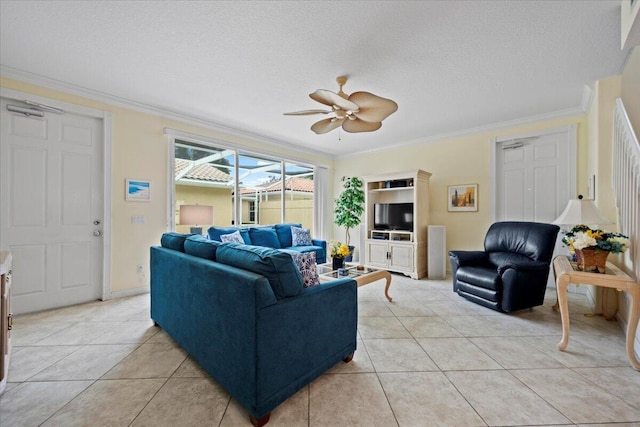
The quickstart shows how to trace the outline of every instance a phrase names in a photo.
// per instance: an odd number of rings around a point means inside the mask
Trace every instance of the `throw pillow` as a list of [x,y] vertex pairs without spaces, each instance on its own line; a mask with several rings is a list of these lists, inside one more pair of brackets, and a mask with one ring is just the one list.
[[303,287],[305,288],[320,284],[317,269],[315,252],[310,252],[300,253],[288,251],[299,270],[303,279]]
[[240,231],[235,231],[235,232],[227,234],[220,235],[220,238],[222,242],[233,242],[243,244],[245,243],[241,236]]
[[291,227],[292,237],[292,246],[312,246],[313,244],[310,235],[310,229],[305,229],[298,227]]

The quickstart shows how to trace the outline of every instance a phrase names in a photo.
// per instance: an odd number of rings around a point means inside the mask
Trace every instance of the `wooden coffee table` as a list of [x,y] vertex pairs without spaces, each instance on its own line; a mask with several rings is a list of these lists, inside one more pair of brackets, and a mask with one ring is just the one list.
[[361,266],[354,263],[346,263],[345,267],[347,274],[345,275],[340,275],[338,271],[334,270],[331,263],[318,264],[318,273],[320,281],[328,281],[348,277],[354,279],[359,287],[382,279],[386,279],[385,292],[385,296],[390,303],[392,300],[388,293],[391,281],[391,275],[388,271],[384,270]]

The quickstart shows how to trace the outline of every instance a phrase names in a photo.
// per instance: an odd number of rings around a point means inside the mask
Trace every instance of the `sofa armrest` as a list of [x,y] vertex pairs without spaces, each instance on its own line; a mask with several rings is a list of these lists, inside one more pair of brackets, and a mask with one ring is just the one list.
[[449,251],[449,255],[452,277],[453,291],[458,292],[457,271],[459,267],[470,265],[478,265],[485,264],[488,260],[488,256],[486,252],[482,251]]
[[326,262],[327,252],[327,244],[326,240],[312,239],[312,242],[314,246],[322,247],[325,257],[324,259],[317,259],[317,264],[322,264]]
[[263,399],[271,400],[287,391],[291,394],[291,387],[299,388],[296,384],[304,384],[320,375],[355,351],[357,334],[357,284],[353,279],[344,278],[322,283],[305,289],[297,296],[280,299],[278,303],[258,310],[257,322],[258,364],[257,371],[258,383],[262,385],[259,389],[258,401],[267,404]]
[[325,251],[326,253],[326,247],[327,245],[326,240],[311,239],[314,246],[318,246],[323,248]]

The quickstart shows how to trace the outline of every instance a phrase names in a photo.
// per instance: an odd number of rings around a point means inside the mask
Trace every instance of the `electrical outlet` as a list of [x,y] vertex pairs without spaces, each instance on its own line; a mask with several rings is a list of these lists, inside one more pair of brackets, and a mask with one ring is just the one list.
[[142,265],[138,265],[137,268],[137,273],[140,274],[144,274],[144,270]]

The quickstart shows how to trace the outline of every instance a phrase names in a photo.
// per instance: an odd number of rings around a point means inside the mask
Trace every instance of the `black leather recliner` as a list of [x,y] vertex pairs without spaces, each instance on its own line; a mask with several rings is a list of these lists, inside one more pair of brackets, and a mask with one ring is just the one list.
[[473,302],[498,311],[510,312],[543,304],[549,270],[559,228],[555,225],[531,222],[497,222],[490,227],[484,241],[484,251],[450,251],[449,254],[453,278],[453,291]]

